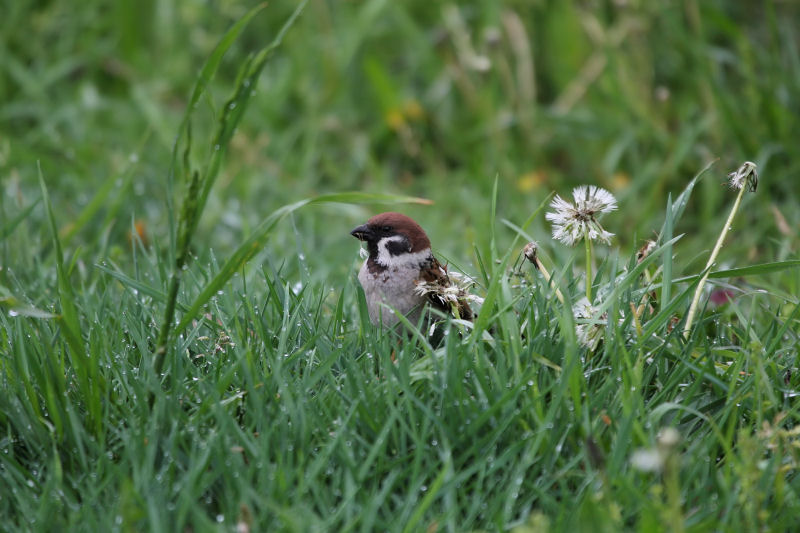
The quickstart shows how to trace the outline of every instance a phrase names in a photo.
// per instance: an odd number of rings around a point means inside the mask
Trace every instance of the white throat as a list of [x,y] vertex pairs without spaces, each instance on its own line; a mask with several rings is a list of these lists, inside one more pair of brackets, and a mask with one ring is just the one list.
[[417,252],[409,252],[396,255],[392,255],[386,246],[391,242],[403,242],[405,239],[401,236],[396,235],[389,237],[385,237],[378,241],[377,245],[378,251],[376,262],[382,266],[389,267],[400,267],[417,266],[430,258],[431,254],[430,247]]

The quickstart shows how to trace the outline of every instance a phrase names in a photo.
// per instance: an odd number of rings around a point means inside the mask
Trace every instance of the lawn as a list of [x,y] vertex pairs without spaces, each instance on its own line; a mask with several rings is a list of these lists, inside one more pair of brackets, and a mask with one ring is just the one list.
[[[785,1],[482,1],[467,3],[374,0],[247,3],[234,1],[21,0],[5,4],[0,22],[0,507],[3,530],[16,531],[585,531],[790,531],[800,515],[800,184],[800,26],[800,5]],[[443,341],[373,327],[356,275],[362,260],[350,230],[377,212],[403,211],[424,226],[440,261],[476,280],[471,292],[484,300],[473,323],[443,320]],[[616,209],[596,215],[609,242],[552,238],[559,197],[572,203],[574,187],[600,186],[615,198]],[[529,241],[538,242],[537,266],[522,253]]]

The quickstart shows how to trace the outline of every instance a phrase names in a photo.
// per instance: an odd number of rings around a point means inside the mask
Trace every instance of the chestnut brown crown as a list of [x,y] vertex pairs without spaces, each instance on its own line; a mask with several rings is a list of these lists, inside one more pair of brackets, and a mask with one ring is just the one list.
[[414,253],[430,248],[430,241],[423,229],[411,218],[403,214],[395,212],[385,212],[373,216],[364,224],[352,230],[350,234],[358,239],[370,243],[377,243],[380,239],[397,235],[404,235],[411,247],[409,252]]

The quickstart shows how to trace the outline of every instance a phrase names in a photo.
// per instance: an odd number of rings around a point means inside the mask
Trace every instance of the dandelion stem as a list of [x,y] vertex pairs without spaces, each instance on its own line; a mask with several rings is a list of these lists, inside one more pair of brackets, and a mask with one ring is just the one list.
[[689,309],[684,329],[684,338],[688,338],[697,310],[702,292],[710,273],[710,267],[714,264],[723,244],[726,234],[730,230],[735,215],[739,207],[746,188],[743,185],[739,190],[733,207],[713,249],[706,265],[704,273],[695,291],[693,299]]
[[564,299],[563,295],[559,289],[552,280],[550,274],[545,267],[538,258],[535,258],[535,264],[537,268],[540,272],[549,286],[553,288],[556,296],[561,303],[564,304]]
[[588,228],[585,232],[584,239],[586,251],[586,296],[591,305],[592,299],[592,251],[591,240],[588,234]]

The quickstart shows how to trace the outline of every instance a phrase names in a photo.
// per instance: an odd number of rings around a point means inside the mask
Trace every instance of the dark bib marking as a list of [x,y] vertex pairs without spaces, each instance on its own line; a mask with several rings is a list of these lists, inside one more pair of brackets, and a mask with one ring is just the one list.
[[368,254],[370,258],[373,258],[378,256],[378,250],[377,241],[371,240],[372,241],[367,241],[367,248]]

